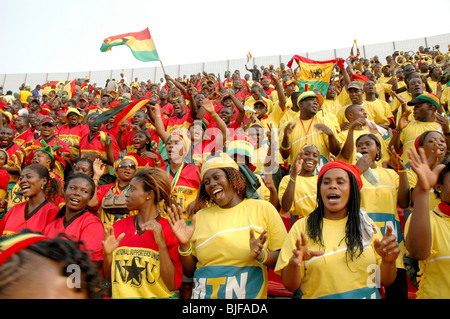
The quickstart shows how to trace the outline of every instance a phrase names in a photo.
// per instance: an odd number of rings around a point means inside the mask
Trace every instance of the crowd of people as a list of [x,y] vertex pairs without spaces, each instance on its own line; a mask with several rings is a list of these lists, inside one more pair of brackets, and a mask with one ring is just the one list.
[[[285,64],[247,68],[244,76],[238,70],[217,74],[204,72],[173,78],[168,74],[158,82],[110,78],[104,86],[91,83],[90,78],[78,79],[73,90],[66,90],[67,81],[37,85],[33,91],[25,82],[16,92],[2,90],[0,98],[0,294],[1,298],[50,297],[91,298],[166,298],[197,299],[230,298],[261,299],[271,297],[270,285],[277,281],[292,298],[370,298],[407,299],[414,288],[414,298],[433,299],[450,297],[449,255],[450,213],[450,163],[447,156],[449,140],[450,55],[434,49],[420,47],[415,54],[397,51],[384,59],[356,57],[334,65],[326,93],[300,85],[301,68],[287,68]],[[83,284],[75,290],[63,286],[59,269],[71,263],[81,265]],[[37,273],[42,282],[27,287],[26,279]]]

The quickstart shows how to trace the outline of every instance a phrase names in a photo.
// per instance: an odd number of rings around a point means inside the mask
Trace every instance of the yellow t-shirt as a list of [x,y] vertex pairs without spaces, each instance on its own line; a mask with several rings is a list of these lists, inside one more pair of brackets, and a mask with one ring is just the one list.
[[441,103],[442,104],[447,104],[450,99],[450,87],[446,87],[443,91],[441,97],[440,101]]
[[295,117],[296,118],[300,116],[300,111],[295,111],[291,109],[293,108],[288,108],[284,113],[279,122],[279,127],[281,127],[284,123],[292,121]]
[[274,102],[273,105],[273,110],[271,113],[267,113],[264,117],[260,119],[260,121],[263,125],[263,126],[267,131],[268,126],[269,122],[271,124],[273,128],[277,128],[279,125],[280,120],[285,113],[287,109],[285,108],[284,112],[280,107],[278,102]]
[[216,205],[197,211],[195,230],[191,240],[193,254],[198,260],[196,269],[194,273],[194,287],[192,293],[192,299],[232,299],[236,298],[255,299],[267,298],[267,268],[251,257],[250,246],[250,227],[254,230],[255,238],[259,237],[263,230],[268,229],[268,237],[264,246],[272,252],[280,249],[287,234],[283,221],[273,205],[263,200],[253,199],[245,199],[233,208],[225,209]]
[[399,183],[399,175],[392,169],[386,169],[378,165],[376,168],[371,170],[378,176],[378,185],[373,185],[362,175],[363,186],[361,190],[361,207],[365,209],[367,213],[384,235],[388,224],[392,229],[392,233],[396,236],[401,252],[398,257],[396,262],[397,268],[404,268],[403,257],[405,253],[405,248],[403,235],[397,209],[397,203]]
[[391,84],[383,83],[376,83],[376,90],[379,96],[378,98],[383,101],[386,101],[385,94],[385,93],[389,93],[391,90],[392,86]]
[[262,179],[262,176],[258,174],[256,174],[256,176],[258,179],[260,183],[260,187],[256,190],[261,199],[265,201],[270,202],[270,195],[271,195],[270,191],[267,187]]
[[[370,102],[364,101],[362,105],[361,104],[362,107],[365,111],[367,115],[367,119],[373,121],[377,124],[389,124],[389,122],[385,114],[386,112],[384,107],[380,107],[379,105],[372,102]],[[337,115],[337,119],[340,125],[344,122],[348,122],[348,121],[345,115],[345,111],[346,109],[349,105],[346,106],[341,108],[338,113]]]
[[322,105],[322,109],[329,113],[331,113],[335,115],[336,116],[341,108],[342,106],[337,98],[333,100],[329,99],[324,99],[324,101]]
[[[274,109],[273,101],[267,98],[261,97],[262,101],[263,99],[267,104],[267,114],[270,114]],[[245,105],[247,105],[253,109],[254,107],[254,103],[257,101],[252,97],[254,96],[251,96],[247,98],[244,104]],[[251,113],[247,111],[246,112],[247,117],[251,117]]]
[[387,77],[383,75],[382,77],[381,75],[381,77],[377,79],[376,83],[384,84],[385,83],[391,79],[391,77]]
[[379,116],[379,118],[377,117],[375,122],[378,124],[385,124],[389,125],[388,117],[389,118],[394,118],[391,108],[390,104],[380,99],[376,99],[375,101],[365,101],[366,104],[371,106],[371,108],[377,110],[381,110],[381,113],[376,112],[376,116]]
[[252,157],[251,162],[255,167],[255,171],[254,169],[253,173],[258,174],[264,174],[265,170],[264,171],[264,166],[268,151],[267,147],[261,146],[263,147],[255,148]]
[[[293,201],[291,208],[288,212],[292,214],[292,215],[305,217],[309,215],[316,208],[317,196],[317,186],[318,176],[316,175],[309,177],[299,176],[299,174],[296,178],[295,189]],[[285,175],[282,179],[279,185],[278,195],[281,206],[283,196],[286,190],[290,180],[290,175]]]
[[[401,112],[401,104],[397,98],[394,98],[392,102],[391,104],[390,102],[391,110],[392,111],[398,109],[396,116],[396,123],[398,123],[398,119],[400,118]],[[407,103],[412,100],[412,98],[411,94],[407,91],[398,94],[406,100],[405,103]],[[409,109],[412,111],[414,107],[406,105],[407,109]],[[413,117],[413,114],[411,113],[409,118],[411,119],[415,119]]]
[[22,90],[18,92],[19,96],[20,96],[20,100],[22,104],[26,104],[28,103],[27,101],[28,97],[32,96],[32,93],[30,91]]
[[[435,81],[430,78],[427,79],[428,84],[432,90],[432,93],[435,94],[436,94],[437,90],[437,86],[439,82],[440,83],[439,81]],[[446,87],[446,85],[445,84],[441,84],[442,89],[443,91]]]
[[416,138],[426,131],[442,131],[440,125],[436,122],[424,122],[418,121],[412,120],[414,121],[409,122],[407,126],[403,129],[400,135],[400,140],[403,146],[403,152],[401,158],[404,164],[409,168],[409,155],[407,154],[407,150],[412,147],[415,148],[414,143]]
[[[354,147],[353,148],[353,152],[350,158],[346,160],[340,153],[337,159],[351,164],[355,164],[357,160],[356,155],[356,140],[361,136],[365,134],[370,134],[372,133],[365,127],[361,130],[353,130],[353,138],[354,142],[353,143]],[[384,161],[388,161],[390,157],[387,151],[387,145],[380,134],[376,134],[380,142],[381,146],[381,150],[382,158],[378,161],[380,164]],[[341,150],[344,145],[348,135],[349,129],[341,132],[336,136],[341,145]]]
[[[450,298],[450,274],[448,270],[450,269],[450,238],[448,235],[450,232],[450,217],[440,211],[439,207],[436,206],[430,213],[430,222],[432,238],[431,247],[431,254],[424,260],[419,260],[419,266],[420,270],[418,274],[418,278],[419,286],[416,295],[417,299],[446,299]],[[407,236],[411,219],[406,220],[405,229],[405,237]]]
[[399,89],[406,86],[406,82],[405,81],[401,81],[397,79],[397,89]]
[[329,112],[323,109],[319,111],[316,116],[324,118],[327,118],[333,125],[332,129],[336,132],[339,132],[340,130],[340,126],[337,118],[335,114]]
[[373,246],[374,238],[383,239],[380,230],[370,236],[370,240],[364,241],[364,253],[352,261],[346,256],[347,249],[345,239],[345,230],[348,217],[338,220],[323,219],[322,238],[324,246],[317,244],[307,236],[307,217],[296,221],[290,230],[282,247],[275,269],[275,273],[281,274],[282,269],[288,265],[293,249],[296,249],[296,241],[303,231],[306,235],[308,249],[314,251],[324,251],[323,255],[302,262],[301,268],[302,282],[300,287],[303,293],[302,298],[307,299],[327,298],[332,299],[379,299],[380,295],[375,282],[375,271],[381,263],[381,258],[376,252]]
[[[299,117],[294,118],[291,122],[296,124],[296,125],[290,137],[290,141],[292,146],[290,154],[287,160],[290,166],[292,165],[298,153],[305,144],[313,144],[318,148],[320,155],[319,162],[316,169],[317,171],[329,161],[328,136],[321,131],[315,128],[315,124],[324,124],[333,130],[335,124],[327,118],[317,115],[313,118],[302,122]],[[284,129],[287,124],[287,122],[280,126],[279,131],[280,133],[279,140],[280,146],[282,142],[284,134]],[[335,130],[333,135],[337,136],[337,132]]]
[[352,103],[348,94],[347,90],[344,88],[343,88],[340,93],[337,97],[337,103],[338,103],[342,106],[347,106],[351,104],[353,104]]

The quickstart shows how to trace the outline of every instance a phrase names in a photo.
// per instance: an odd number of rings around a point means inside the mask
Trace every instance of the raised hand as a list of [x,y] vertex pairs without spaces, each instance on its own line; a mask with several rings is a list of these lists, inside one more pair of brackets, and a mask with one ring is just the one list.
[[210,114],[215,112],[214,106],[213,105],[211,101],[207,98],[206,98],[202,100],[202,105],[201,105],[209,114],[210,112]]
[[174,234],[177,238],[180,244],[188,245],[195,229],[195,223],[196,215],[193,216],[191,220],[191,225],[187,225],[184,219],[182,209],[179,205],[171,204],[171,206],[167,208],[168,215],[167,220]]
[[439,164],[431,170],[423,148],[419,148],[419,154],[417,154],[413,148],[408,148],[407,152],[409,156],[409,163],[413,171],[417,174],[418,180],[416,186],[421,188],[424,190],[428,190],[435,186],[437,182],[440,172],[445,168],[445,164]]
[[374,242],[374,247],[377,253],[382,257],[383,261],[391,263],[395,262],[400,252],[400,249],[397,240],[396,236],[392,234],[392,230],[391,226],[386,226],[386,232],[381,241],[377,238]]
[[264,177],[263,175],[262,180],[266,187],[270,190],[271,189],[275,189],[276,191],[276,187],[272,178],[271,174],[264,174]]
[[435,112],[435,121],[439,124],[441,125],[443,133],[447,133],[450,132],[449,124],[448,119],[446,115],[443,115],[438,112]]
[[303,164],[302,155],[303,157],[303,151],[300,151],[297,155],[293,163],[292,168],[291,176],[295,176],[294,181],[296,177],[300,172]]
[[102,159],[96,158],[93,162],[93,172],[95,177],[100,177],[103,175],[104,171],[105,164],[100,160]]
[[256,239],[255,236],[253,228],[250,228],[250,245],[251,257],[257,260],[261,260],[262,258],[262,250],[264,249],[264,245],[267,240],[267,230],[263,230],[263,231],[260,236]]
[[350,130],[354,130],[359,127],[364,127],[362,126],[366,125],[366,119],[364,118],[360,118],[356,120],[351,123],[350,124],[348,129]]
[[120,241],[124,238],[125,234],[126,233],[121,233],[116,240],[114,233],[114,228],[111,226],[105,228],[104,239],[102,243],[104,254],[109,255],[119,246]]
[[395,150],[395,148],[392,144],[391,149],[387,148],[387,151],[390,156],[389,162],[390,166],[394,168],[396,170],[402,170],[406,169],[406,167],[401,158],[397,153]]
[[320,256],[324,254],[324,251],[312,251],[308,249],[307,244],[307,239],[305,234],[302,230],[301,235],[301,237],[298,237],[296,243],[296,249],[293,250],[293,255],[290,259],[290,263],[291,263],[297,266],[301,266],[302,261],[308,260],[316,256]]
[[142,225],[141,229],[147,231],[153,231],[156,244],[157,244],[159,248],[160,246],[165,244],[165,241],[163,236],[162,227],[160,223],[158,223],[155,219],[151,219],[153,220],[148,221]]
[[361,173],[361,174],[371,167],[374,161],[368,154],[363,154],[363,156],[359,159],[357,161],[355,165],[357,166]]
[[284,135],[289,137],[292,133],[295,127],[296,127],[296,123],[289,122],[284,129]]
[[318,123],[320,124],[315,124],[314,127],[318,130],[323,131],[321,132],[327,135],[332,135],[333,133],[331,129],[326,125],[322,123]]
[[401,130],[407,126],[409,124],[410,120],[408,118],[412,111],[410,110],[406,110],[401,116],[397,125],[397,130]]

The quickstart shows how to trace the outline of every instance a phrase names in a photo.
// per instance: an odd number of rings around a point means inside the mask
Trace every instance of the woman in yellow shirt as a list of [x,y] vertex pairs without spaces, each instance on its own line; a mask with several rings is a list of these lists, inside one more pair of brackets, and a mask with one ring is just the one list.
[[[407,207],[409,202],[409,196],[410,190],[406,167],[401,160],[399,155],[394,152],[390,152],[391,158],[391,165],[398,170],[385,168],[377,162],[381,159],[381,142],[374,134],[366,134],[360,136],[356,141],[356,151],[363,155],[356,163],[361,173],[361,178],[363,182],[363,186],[361,190],[361,206],[381,231],[384,236],[388,224],[391,228],[393,233],[396,237],[401,252],[396,261],[397,275],[395,282],[385,289],[387,299],[408,299],[407,286],[407,278],[403,258],[405,251],[402,230],[399,216],[397,208],[397,204],[401,207]],[[370,177],[366,178],[369,171],[376,175],[378,183],[374,184]]]
[[[415,199],[414,212],[407,221],[405,227],[405,242],[407,250],[413,258],[419,261],[419,267],[417,299],[433,299],[450,298],[450,276],[448,270],[450,266],[450,243],[449,239],[450,227],[450,183],[450,167],[449,160],[445,159],[432,170],[429,165],[424,150],[419,148],[419,155],[411,148],[408,153],[411,167],[418,176],[418,181],[415,187]],[[439,195],[441,202],[434,208],[429,206],[429,192],[433,187]]]
[[[317,298],[343,298],[347,299],[360,298],[381,298],[378,289],[379,285],[388,286],[395,280],[397,273],[395,262],[400,252],[396,239],[389,226],[383,237],[370,218],[360,208],[360,190],[362,182],[358,168],[354,165],[339,161],[333,161],[326,164],[321,170],[318,177],[317,194],[317,207],[308,217],[298,220],[290,230],[280,252],[275,271],[282,276],[282,281],[286,288],[292,291],[301,288],[303,294],[302,298],[308,299]],[[375,270],[379,270],[379,281],[375,280]]]
[[237,298],[254,299],[267,298],[268,276],[268,269],[275,266],[279,251],[286,235],[286,229],[278,212],[272,204],[259,199],[250,199],[245,196],[246,177],[239,171],[239,165],[229,156],[225,154],[208,159],[203,163],[201,171],[201,183],[197,200],[199,210],[192,218],[192,223],[188,226],[184,221],[181,208],[173,206],[169,213],[168,220],[180,244],[179,250],[185,276],[193,276],[194,284],[192,292],[192,299],[233,299]]

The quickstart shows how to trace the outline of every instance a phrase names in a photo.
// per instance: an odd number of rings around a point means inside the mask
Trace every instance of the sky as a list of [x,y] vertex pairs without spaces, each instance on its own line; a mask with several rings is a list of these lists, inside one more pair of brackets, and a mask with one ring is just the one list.
[[[225,1],[203,0],[180,1],[148,0],[79,0],[75,1],[61,0],[0,0],[0,36],[2,43],[0,50],[0,74],[44,73],[126,69],[159,66],[160,62],[143,62],[136,60],[126,46],[114,47],[110,52],[100,52],[101,43],[106,37],[124,33],[140,31],[149,27],[160,58],[164,66],[245,58],[248,51],[254,56],[281,55],[348,47],[357,39],[359,45],[380,43],[450,33],[450,27],[446,18],[450,9],[450,0],[437,0],[427,4],[423,0],[395,1],[378,0],[374,1],[342,1],[260,0],[229,0]],[[423,6],[430,11],[423,15]]]

